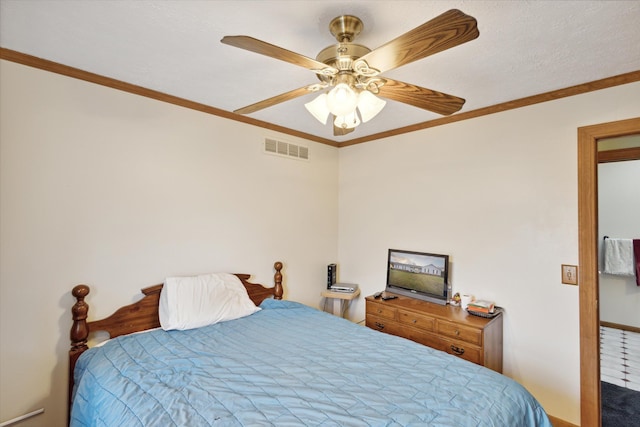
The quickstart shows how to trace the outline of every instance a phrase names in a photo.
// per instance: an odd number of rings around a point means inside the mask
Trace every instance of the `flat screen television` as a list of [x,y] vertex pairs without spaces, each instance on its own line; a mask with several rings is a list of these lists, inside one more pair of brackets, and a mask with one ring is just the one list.
[[389,249],[388,254],[386,291],[444,305],[450,301],[450,289],[448,281],[449,255],[436,254],[394,249]]

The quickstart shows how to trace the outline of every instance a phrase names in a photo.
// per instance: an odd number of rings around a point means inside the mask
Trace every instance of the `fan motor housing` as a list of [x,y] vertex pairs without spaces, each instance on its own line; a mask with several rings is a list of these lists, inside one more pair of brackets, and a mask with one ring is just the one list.
[[337,43],[339,44],[332,45],[324,49],[317,55],[316,59],[341,71],[352,70],[352,62],[372,51],[365,46],[353,43]]
[[[345,71],[353,71],[353,65],[354,61],[370,52],[371,50],[365,46],[353,43],[337,43],[339,44],[332,45],[322,50],[316,57],[317,60],[337,69],[342,72]],[[325,81],[331,80],[329,77],[318,74],[319,79]]]

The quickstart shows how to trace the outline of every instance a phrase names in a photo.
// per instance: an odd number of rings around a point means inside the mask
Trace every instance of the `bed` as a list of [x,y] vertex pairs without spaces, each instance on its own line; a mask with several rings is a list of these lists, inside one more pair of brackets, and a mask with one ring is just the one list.
[[[70,425],[75,426],[460,426],[551,427],[547,415],[535,399],[518,383],[494,371],[408,340],[379,332],[296,302],[282,300],[282,263],[276,261],[273,288],[249,282],[250,275],[236,275],[259,310],[240,318],[182,330],[166,330],[160,325],[163,284],[143,289],[144,298],[122,308],[106,319],[88,322],[87,285],[77,285],[72,292],[76,299],[72,312],[69,395],[70,399]],[[111,338],[101,345],[89,349],[87,343],[90,333],[106,330]]]

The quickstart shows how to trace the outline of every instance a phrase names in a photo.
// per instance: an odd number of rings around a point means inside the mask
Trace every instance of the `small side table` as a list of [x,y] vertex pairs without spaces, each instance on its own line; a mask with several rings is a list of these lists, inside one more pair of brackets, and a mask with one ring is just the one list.
[[325,298],[325,312],[326,310],[326,300],[332,300],[332,309],[331,314],[338,315],[344,318],[348,307],[351,301],[360,295],[360,290],[359,288],[352,292],[339,292],[328,290],[329,289],[322,291],[321,296]]

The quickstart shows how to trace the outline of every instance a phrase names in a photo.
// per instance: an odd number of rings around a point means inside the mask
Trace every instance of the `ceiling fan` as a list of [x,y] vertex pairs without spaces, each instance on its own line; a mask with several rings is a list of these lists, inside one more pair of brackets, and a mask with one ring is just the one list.
[[320,81],[258,102],[233,111],[240,114],[248,114],[314,92],[323,92],[320,96],[304,106],[322,123],[326,124],[327,118],[332,115],[334,135],[344,135],[353,131],[357,125],[374,117],[386,104],[380,97],[408,104],[443,115],[449,115],[460,110],[466,100],[461,98],[381,76],[385,72],[475,39],[479,36],[476,19],[456,9],[452,9],[385,44],[373,50],[352,41],[362,31],[363,23],[359,18],[349,15],[338,16],[331,21],[328,29],[339,42],[324,49],[313,59],[254,38],[242,35],[222,37],[222,43],[278,59],[310,70],[316,74]]

